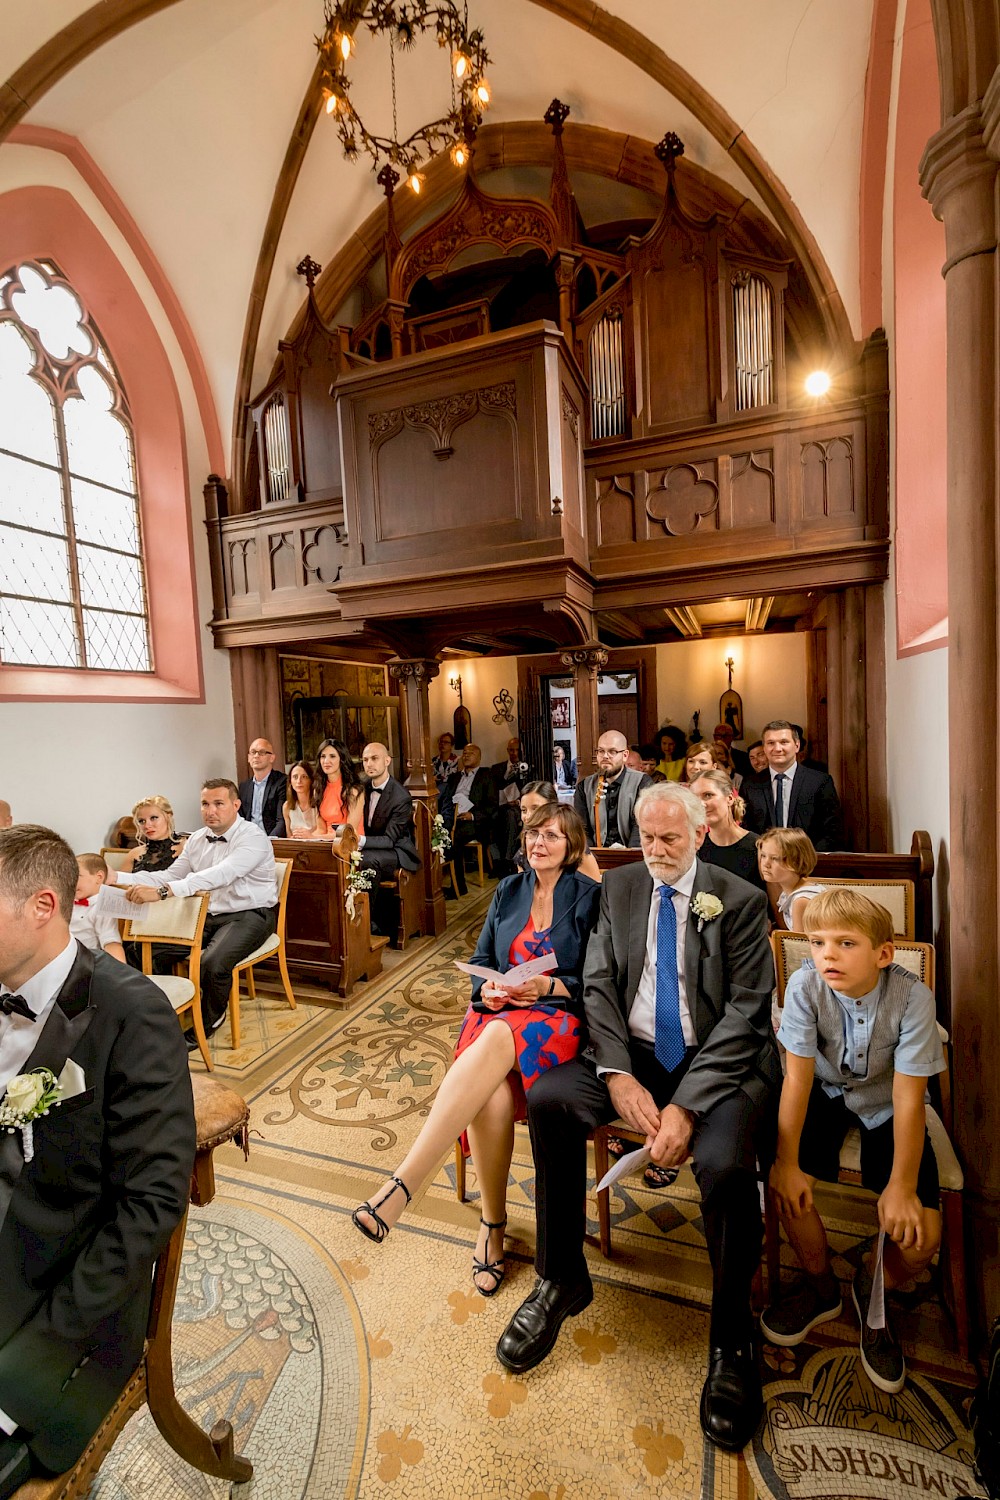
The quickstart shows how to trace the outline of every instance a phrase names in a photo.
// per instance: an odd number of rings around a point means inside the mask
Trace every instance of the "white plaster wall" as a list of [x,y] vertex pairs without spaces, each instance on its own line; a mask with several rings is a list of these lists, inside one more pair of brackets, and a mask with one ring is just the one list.
[[672,722],[689,732],[693,711],[701,710],[700,730],[707,737],[718,720],[719,699],[727,686],[726,657],[734,657],[734,686],[743,699],[746,744],[758,738],[763,724],[777,717],[807,725],[806,658],[805,637],[801,632],[758,636],[718,637],[658,645],[657,650],[657,698],[659,723]]
[[[160,792],[173,803],[181,829],[197,828],[200,784],[206,776],[233,775],[234,727],[227,652],[215,650],[209,630],[202,628],[201,641],[206,700],[203,705],[91,704],[30,702],[0,703],[0,797],[11,802],[15,820],[40,822],[57,828],[78,851],[99,848],[110,824],[141,797]],[[167,352],[180,395],[185,432],[199,618],[205,622],[211,617],[211,590],[201,491],[209,466],[204,436],[188,372],[168,321],[144,273],[107,213],[64,156],[42,149],[5,145],[0,156],[0,192],[31,183],[64,187],[73,194],[111,246],[139,292]]]
[[[940,918],[947,871],[950,829],[949,784],[948,652],[946,644],[936,649],[903,657],[897,657],[895,551],[890,553],[890,576],[884,590],[886,638],[887,766],[891,845],[893,852],[908,852],[914,829],[926,829],[930,835],[936,863],[935,896],[936,916]],[[893,194],[895,129],[902,41],[906,8],[901,2],[897,19],[883,216],[883,314],[890,347],[890,372],[894,358]],[[894,382],[890,373],[890,527],[894,533],[896,502],[896,434]]]
[[[430,683],[429,694],[431,729],[436,754],[436,737],[441,733],[453,731],[453,716],[459,700],[457,695],[448,685],[449,677],[456,674],[462,677],[462,698],[472,717],[473,742],[480,746],[484,764],[493,764],[506,759],[506,745],[509,738],[517,732],[516,709],[517,697],[517,657],[447,660],[442,663],[440,675]],[[492,721],[495,712],[492,700],[502,688],[506,688],[514,702],[515,722],[496,725]]]

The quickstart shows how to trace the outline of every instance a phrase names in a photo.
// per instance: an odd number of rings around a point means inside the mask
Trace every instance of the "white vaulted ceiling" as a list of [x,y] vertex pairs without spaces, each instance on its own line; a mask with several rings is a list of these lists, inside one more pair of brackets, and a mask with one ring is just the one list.
[[[322,27],[322,0],[177,0],[105,44],[54,85],[27,116],[27,124],[54,128],[79,138],[129,210],[172,284],[202,353],[227,446],[251,286],[274,189],[315,62],[314,36]],[[831,272],[855,333],[859,333],[858,235],[860,148],[872,0],[604,0],[603,10],[634,27],[703,86],[764,158],[804,220]],[[572,120],[657,140],[668,128],[685,139],[688,156],[761,204],[761,199],[720,142],[645,70],[558,13],[561,0],[471,0],[470,15],[483,27],[492,56],[490,121],[538,120],[554,95],[572,106]],[[303,299],[293,266],[306,251],[325,264],[378,203],[381,196],[365,163],[345,163],[331,121],[319,118],[278,244],[255,360],[255,378],[269,369],[277,343]],[[88,7],[77,0],[34,0],[4,20],[4,73],[16,68]],[[426,38],[416,65],[400,71],[401,117],[441,114],[446,90],[445,59]],[[386,53],[363,34],[352,70],[356,98],[366,118],[387,121]],[[0,147],[0,191],[4,186],[3,153],[18,147]]]

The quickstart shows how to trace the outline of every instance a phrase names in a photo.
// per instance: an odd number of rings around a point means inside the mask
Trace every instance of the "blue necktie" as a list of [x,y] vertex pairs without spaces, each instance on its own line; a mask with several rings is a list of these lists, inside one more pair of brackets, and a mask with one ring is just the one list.
[[783,774],[778,774],[775,778],[775,818],[776,826],[780,827],[784,825],[783,791],[785,778]]
[[660,904],[657,920],[657,938],[654,1053],[657,1060],[667,1071],[672,1072],[684,1058],[686,1050],[679,1010],[679,986],[677,964],[677,927],[676,914],[671,899],[675,893],[670,886],[664,885],[659,888]]

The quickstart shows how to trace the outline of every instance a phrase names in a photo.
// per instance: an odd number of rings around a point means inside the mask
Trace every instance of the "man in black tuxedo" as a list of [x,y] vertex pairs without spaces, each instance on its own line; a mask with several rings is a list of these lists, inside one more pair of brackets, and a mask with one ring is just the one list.
[[133,969],[80,946],[68,931],[78,871],[74,853],[56,833],[38,826],[22,825],[0,832],[0,1093],[16,1097],[11,1081],[44,1066],[61,1081],[62,1099],[32,1123],[30,1147],[19,1129],[0,1137],[0,1496],[8,1496],[32,1472],[60,1472],[74,1463],[124,1387],[141,1356],[149,1309],[153,1266],[186,1208],[195,1148],[194,1112],[185,1047],[172,1009],[156,986]]
[[287,835],[282,811],[287,797],[287,780],[283,772],[274,769],[275,753],[271,742],[259,737],[249,746],[248,757],[251,777],[239,784],[240,814],[243,818],[254,823],[269,837],[283,838]]
[[788,721],[772,721],[763,730],[762,741],[769,768],[757,779],[744,783],[740,790],[747,806],[743,824],[747,830],[760,834],[773,827],[796,827],[806,832],[817,850],[821,852],[846,848],[841,807],[834,783],[829,774],[799,764],[797,758],[801,739]]
[[467,890],[464,859],[465,849],[470,842],[478,841],[485,850],[489,847],[493,813],[496,802],[496,786],[490,771],[481,765],[481,751],[479,746],[470,743],[464,747],[459,768],[446,781],[439,800],[439,810],[447,828],[452,831],[453,848],[452,854],[457,894],[465,896]]
[[[386,747],[379,743],[370,743],[363,749],[362,764],[369,783],[364,792],[363,835],[358,842],[362,854],[361,867],[373,871],[377,882],[393,878],[399,868],[414,871],[421,867],[415,839],[412,797],[408,790],[390,776],[391,758]],[[376,932],[388,932],[392,930],[387,898],[391,893],[380,892],[377,883],[372,892],[372,929]]]
[[520,811],[520,794],[525,785],[537,779],[532,769],[521,757],[521,743],[516,735],[507,742],[507,759],[492,766],[490,772],[496,793],[497,803],[494,814],[490,851],[494,862],[494,873],[501,875],[513,873],[515,857],[520,848],[522,825]]
[[762,1239],[755,1134],[782,1078],[770,1013],[774,973],[767,933],[766,896],[732,874],[695,858],[706,833],[700,801],[685,787],[663,782],[644,790],[636,804],[643,860],[605,873],[598,924],[590,939],[584,972],[584,1001],[590,1044],[584,1055],[541,1074],[528,1093],[528,1118],[536,1169],[537,1269],[539,1281],[498,1342],[498,1359],[516,1373],[527,1371],[549,1354],[564,1318],[584,1310],[594,1294],[584,1258],[586,1143],[589,1131],[617,1116],[644,1133],[654,1162],[669,1169],[692,1157],[713,1273],[709,1368],[701,1399],[701,1425],[710,1439],[735,1452],[749,1440],[763,1411],[750,1297]]

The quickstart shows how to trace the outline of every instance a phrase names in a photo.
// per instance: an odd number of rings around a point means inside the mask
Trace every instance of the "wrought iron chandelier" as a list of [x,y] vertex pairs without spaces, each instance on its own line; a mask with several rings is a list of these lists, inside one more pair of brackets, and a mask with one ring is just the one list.
[[[418,194],[423,186],[422,163],[441,150],[448,150],[456,167],[466,166],[481,118],[491,99],[485,71],[490,61],[481,29],[469,29],[467,5],[450,0],[324,0],[324,34],[315,40],[322,62],[321,84],[327,113],[334,116],[346,157],[356,159],[363,151],[370,156],[375,173],[386,164],[404,174],[411,189]],[[451,108],[441,117],[423,125],[400,141],[397,123],[395,60],[397,51],[409,50],[425,33],[431,33],[450,58]],[[355,50],[358,29],[389,38],[393,123],[392,136],[375,134],[366,127],[352,99],[347,67]]]

